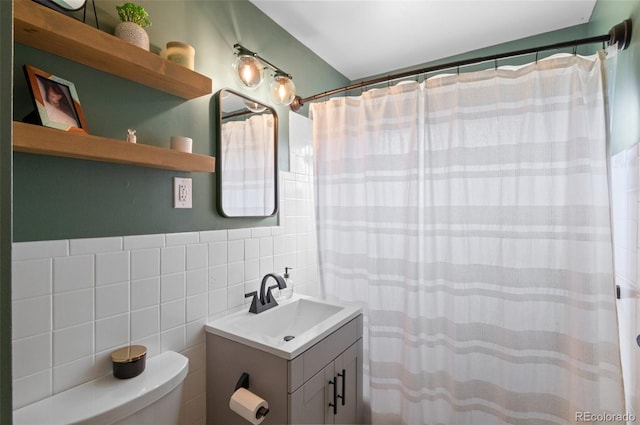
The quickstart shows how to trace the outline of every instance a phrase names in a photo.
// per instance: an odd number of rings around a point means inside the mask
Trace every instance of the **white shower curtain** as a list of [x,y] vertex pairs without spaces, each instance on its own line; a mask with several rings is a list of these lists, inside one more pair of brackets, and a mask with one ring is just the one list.
[[607,170],[607,137],[601,57],[556,56],[526,66],[431,78],[421,84],[410,82],[313,105],[317,223],[322,288],[326,297],[362,303],[365,313],[364,391],[370,404],[373,423],[469,425],[500,424],[569,424],[594,415],[625,414],[616,323]]
[[274,200],[275,186],[274,171],[275,163],[274,122],[272,114],[253,115],[245,120],[225,122],[221,128],[221,144],[223,161],[221,178],[223,188],[221,192],[222,200],[222,205],[226,213],[232,216],[260,216],[272,214],[275,208]]

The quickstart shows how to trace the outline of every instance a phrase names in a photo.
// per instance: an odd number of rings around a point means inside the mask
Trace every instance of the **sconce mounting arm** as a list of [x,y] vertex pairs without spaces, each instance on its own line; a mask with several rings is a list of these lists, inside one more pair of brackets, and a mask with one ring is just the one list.
[[275,71],[275,75],[281,75],[286,76],[290,79],[292,79],[292,75],[284,71],[267,60],[259,55],[259,54],[250,50],[238,43],[233,46],[237,50],[236,55],[240,56],[245,55],[254,57],[262,62]]

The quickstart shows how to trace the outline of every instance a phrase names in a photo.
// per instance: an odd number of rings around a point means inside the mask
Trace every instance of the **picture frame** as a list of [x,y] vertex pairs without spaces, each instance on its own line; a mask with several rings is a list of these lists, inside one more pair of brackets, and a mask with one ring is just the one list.
[[86,7],[86,0],[35,0],[36,2],[59,12],[65,12],[76,11],[82,9]]
[[29,65],[24,65],[25,73],[33,102],[36,110],[32,113],[34,122],[44,126],[59,129],[65,131],[78,132],[88,134],[87,123],[74,84],[66,80]]

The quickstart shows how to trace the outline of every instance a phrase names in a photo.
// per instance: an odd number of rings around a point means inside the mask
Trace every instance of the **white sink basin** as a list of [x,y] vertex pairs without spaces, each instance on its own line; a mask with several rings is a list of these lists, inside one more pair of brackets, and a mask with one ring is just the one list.
[[362,311],[359,306],[343,304],[298,295],[289,300],[278,301],[279,305],[259,314],[249,313],[248,310],[230,315],[209,323],[205,327],[206,331],[271,353],[286,359],[292,359],[331,333],[357,316]]

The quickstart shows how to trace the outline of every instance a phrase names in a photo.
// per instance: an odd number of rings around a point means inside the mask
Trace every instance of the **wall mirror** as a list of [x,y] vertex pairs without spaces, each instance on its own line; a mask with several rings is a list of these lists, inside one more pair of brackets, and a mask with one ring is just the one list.
[[219,213],[225,217],[264,217],[273,215],[278,211],[277,128],[278,121],[276,111],[272,108],[246,96],[228,89],[223,89],[216,93],[217,116],[217,149],[216,168],[218,192],[217,205]]

